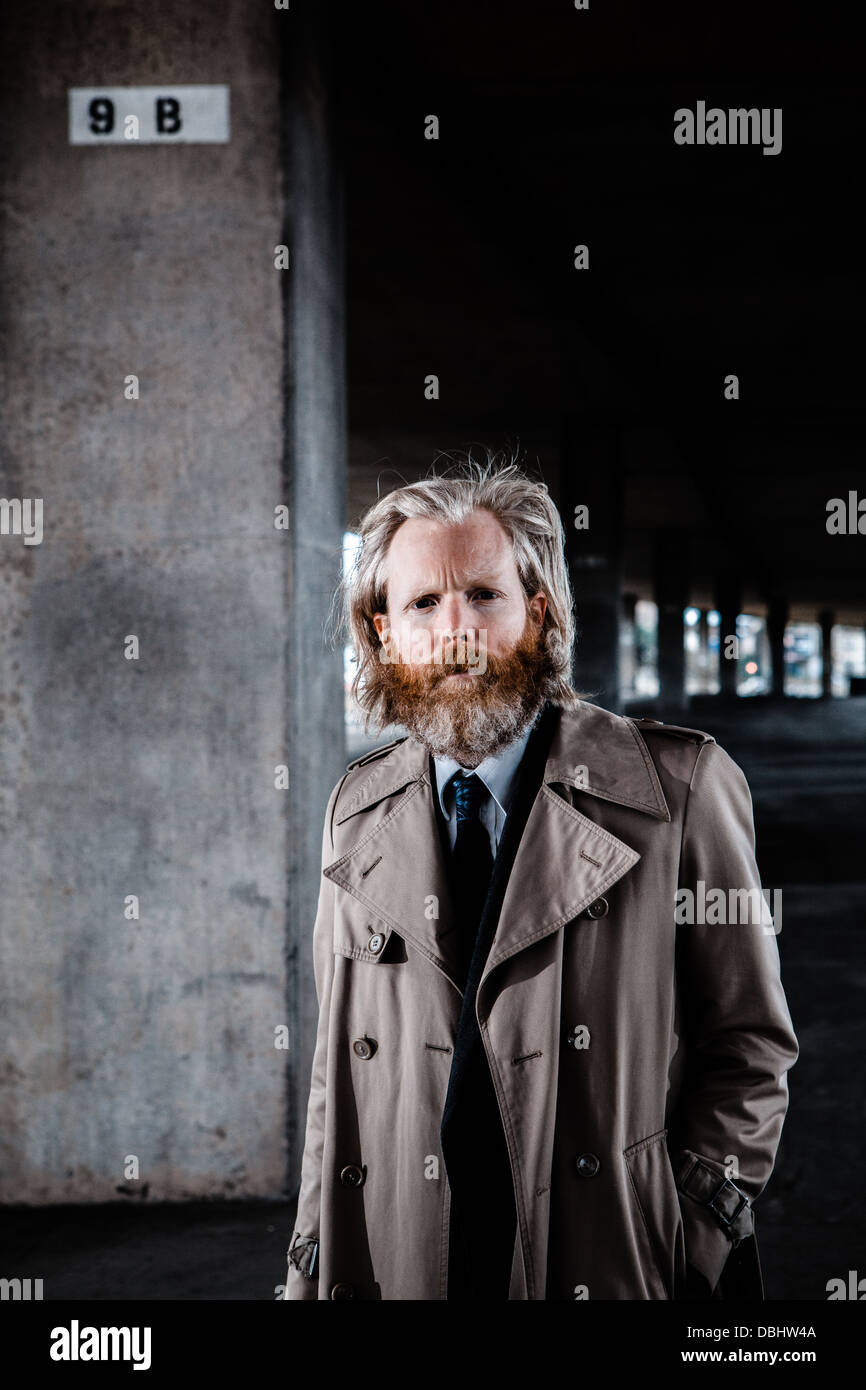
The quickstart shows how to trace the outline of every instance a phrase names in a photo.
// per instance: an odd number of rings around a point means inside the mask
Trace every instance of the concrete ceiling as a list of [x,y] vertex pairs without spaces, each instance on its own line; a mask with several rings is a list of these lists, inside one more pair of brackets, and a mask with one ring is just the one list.
[[[735,569],[755,604],[772,592],[785,593],[802,613],[829,603],[850,621],[866,621],[865,537],[826,535],[826,501],[858,488],[865,497],[860,335],[863,306],[863,57],[852,38],[850,9],[732,4],[711,15],[692,5],[600,4],[582,13],[567,4],[486,4],[381,4],[347,7],[338,29],[346,190],[351,523],[381,488],[423,473],[436,453],[472,442],[522,442],[555,488],[562,470],[577,467],[582,428],[617,432],[625,478],[627,585],[649,595],[654,529],[681,528],[689,551],[693,592],[709,592],[720,569]],[[673,140],[674,110],[702,100],[719,107],[782,107],[782,151],[773,157],[754,147],[680,147]],[[440,140],[424,140],[424,118],[434,112],[440,119]],[[440,400],[424,400],[424,378],[434,372],[440,379]],[[589,246],[590,270],[573,269],[573,246]],[[723,399],[726,374],[739,376],[740,400]]]

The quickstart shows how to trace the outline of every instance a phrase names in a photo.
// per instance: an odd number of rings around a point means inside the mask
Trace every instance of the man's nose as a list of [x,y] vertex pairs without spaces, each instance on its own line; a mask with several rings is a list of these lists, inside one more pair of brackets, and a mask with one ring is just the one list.
[[474,615],[470,605],[466,599],[458,595],[451,595],[440,602],[439,626],[443,636],[457,636],[474,631]]

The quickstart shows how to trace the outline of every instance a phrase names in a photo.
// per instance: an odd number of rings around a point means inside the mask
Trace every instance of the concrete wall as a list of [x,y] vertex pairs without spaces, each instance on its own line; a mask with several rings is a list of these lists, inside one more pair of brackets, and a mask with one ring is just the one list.
[[[300,580],[291,535],[275,530],[274,507],[287,502],[295,529],[320,519],[300,516],[293,444],[302,419],[310,434],[327,366],[317,361],[318,397],[286,400],[305,347],[292,342],[292,273],[274,269],[274,246],[285,241],[297,211],[283,168],[288,147],[280,110],[281,26],[294,21],[273,7],[238,0],[178,7],[169,1],[7,6],[2,79],[6,130],[3,198],[7,211],[2,341],[7,361],[1,429],[0,496],[44,498],[44,542],[26,547],[19,536],[0,535],[0,1200],[8,1203],[280,1195],[289,1190],[296,1100],[310,1074],[297,1018],[291,1015],[312,976],[296,974],[297,937],[309,935],[310,863],[294,820],[304,786],[275,790],[274,769],[280,763],[302,773],[320,751],[312,729],[298,770],[288,730],[293,722],[290,596]],[[229,83],[232,139],[227,145],[72,147],[67,142],[67,88],[97,84]],[[319,658],[317,700],[331,709],[323,782],[339,769],[337,659]],[[306,622],[319,632],[328,559],[341,521],[328,506],[319,582],[307,607]],[[124,377],[140,376],[140,400],[124,400]],[[274,1048],[274,1028],[289,1025],[291,1052]],[[139,895],[140,921],[123,917],[126,895]],[[135,633],[140,659],[124,659],[124,638]],[[140,1160],[140,1179],[123,1176],[126,1155]],[[331,448],[323,467],[336,471],[340,450]]]
[[343,164],[338,133],[334,22],[325,0],[317,0],[316,8],[284,28],[283,91],[284,162],[288,191],[284,240],[292,248],[293,270],[284,283],[287,322],[286,357],[287,428],[284,457],[287,492],[293,497],[293,534],[288,659],[290,741],[292,749],[288,914],[290,1012],[297,1025],[289,1079],[289,1185],[293,1196],[298,1190],[318,1010],[312,962],[312,934],[320,877],[323,817],[331,789],[346,769],[342,646],[334,649],[324,630],[342,560],[342,539],[346,509],[346,428]]

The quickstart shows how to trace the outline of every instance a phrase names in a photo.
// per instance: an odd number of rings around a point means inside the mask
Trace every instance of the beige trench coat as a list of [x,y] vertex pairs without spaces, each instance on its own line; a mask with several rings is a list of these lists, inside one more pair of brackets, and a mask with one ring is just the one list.
[[[750,794],[741,770],[707,733],[622,717],[583,702],[559,716],[544,774],[520,843],[477,998],[477,1016],[508,1141],[518,1218],[510,1299],[673,1299],[689,1262],[714,1288],[734,1245],[719,1217],[676,1184],[696,1159],[753,1203],[770,1178],[788,1101],[786,1073],[799,1051],[781,982],[777,940],[772,924],[675,924],[677,889],[759,889]],[[440,1127],[461,1003],[448,941],[452,913],[427,751],[413,740],[401,740],[352,763],[329,799],[323,837],[323,874],[313,944],[319,1015],[296,1221],[289,1248],[286,1299],[442,1299],[446,1298],[450,1193],[440,1147]]]

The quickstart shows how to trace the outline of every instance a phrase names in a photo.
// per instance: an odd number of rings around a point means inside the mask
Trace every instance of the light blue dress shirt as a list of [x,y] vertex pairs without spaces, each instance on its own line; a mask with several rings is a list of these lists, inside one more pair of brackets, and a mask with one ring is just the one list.
[[447,824],[451,849],[455,844],[457,828],[456,795],[453,784],[445,786],[456,771],[474,772],[485,785],[489,794],[483,798],[478,814],[490,837],[492,854],[495,858],[505,822],[509,802],[518,766],[525,750],[531,730],[529,727],[523,735],[496,755],[486,758],[474,769],[463,768],[454,759],[446,757],[434,757],[436,791]]

